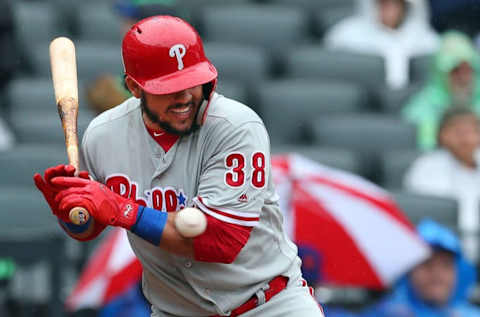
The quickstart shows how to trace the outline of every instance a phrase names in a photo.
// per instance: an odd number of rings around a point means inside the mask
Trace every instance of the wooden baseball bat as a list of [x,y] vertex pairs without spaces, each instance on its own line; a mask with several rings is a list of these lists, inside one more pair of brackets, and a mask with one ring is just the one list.
[[[65,144],[69,163],[75,167],[77,175],[79,171],[79,157],[77,127],[78,105],[78,95],[77,72],[74,42],[65,37],[58,37],[51,41],[49,49],[50,55],[51,70],[56,102],[65,137]],[[79,225],[86,223],[90,216],[88,211],[81,207],[73,207],[69,213],[69,217],[72,223]]]

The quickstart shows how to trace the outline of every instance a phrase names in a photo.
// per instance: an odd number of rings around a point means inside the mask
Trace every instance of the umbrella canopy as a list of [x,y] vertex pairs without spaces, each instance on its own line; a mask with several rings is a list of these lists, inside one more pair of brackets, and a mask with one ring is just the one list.
[[303,261],[303,272],[310,283],[337,286],[367,287],[373,289],[383,289],[388,287],[398,278],[429,255],[429,248],[417,234],[414,227],[399,209],[387,191],[356,175],[321,165],[298,155],[285,155],[272,158],[275,183],[280,193],[282,210],[285,211],[286,226],[290,235],[297,245]]

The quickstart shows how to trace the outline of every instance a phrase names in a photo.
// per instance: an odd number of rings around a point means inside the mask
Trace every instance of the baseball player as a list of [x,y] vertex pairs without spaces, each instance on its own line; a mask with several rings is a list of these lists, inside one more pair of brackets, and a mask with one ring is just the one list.
[[[249,107],[216,93],[217,71],[205,56],[200,37],[190,25],[179,18],[168,16],[156,16],[139,21],[124,36],[122,48],[126,84],[134,97],[96,117],[90,124],[83,138],[81,152],[83,171],[78,177],[73,177],[74,168],[62,165],[47,169],[43,176],[34,175],[36,185],[42,192],[63,229],[73,238],[83,241],[96,238],[107,225],[126,228],[132,248],[143,265],[143,292],[152,305],[152,316],[303,316],[324,316],[302,277],[297,249],[285,234],[271,174],[269,139],[263,123]],[[178,211],[186,207],[196,207],[207,216],[207,227],[205,232],[193,238],[185,238],[176,229],[174,221]],[[75,206],[85,207],[92,215],[85,225],[75,225],[68,219],[68,211]]]

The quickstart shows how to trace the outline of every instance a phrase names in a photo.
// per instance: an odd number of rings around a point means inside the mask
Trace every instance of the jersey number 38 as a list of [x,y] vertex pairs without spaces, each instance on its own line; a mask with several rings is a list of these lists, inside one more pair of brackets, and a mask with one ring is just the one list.
[[[247,169],[246,164],[246,157],[241,153],[235,152],[227,155],[225,159],[225,166],[229,170],[225,172],[225,183],[231,187],[239,187],[244,185],[245,181],[245,174]],[[264,153],[260,152],[254,152],[251,157],[248,170],[251,170],[251,184],[256,188],[263,188],[266,181],[266,162]]]

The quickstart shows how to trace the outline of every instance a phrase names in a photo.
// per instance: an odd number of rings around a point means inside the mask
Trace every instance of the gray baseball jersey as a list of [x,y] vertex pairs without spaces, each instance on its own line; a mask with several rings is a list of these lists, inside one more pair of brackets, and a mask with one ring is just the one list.
[[180,138],[166,153],[149,134],[143,122],[139,99],[131,98],[120,105],[103,113],[93,120],[84,135],[82,146],[82,162],[94,178],[125,197],[132,197],[138,202],[162,211],[173,211],[194,205],[204,212],[224,222],[253,227],[249,239],[232,264],[199,262],[169,253],[129,232],[129,240],[133,249],[143,266],[143,288],[145,296],[159,311],[178,316],[206,316],[216,314],[226,314],[246,301],[263,285],[275,276],[282,275],[289,277],[291,281],[298,281],[301,275],[296,246],[287,238],[282,226],[282,218],[278,205],[270,168],[270,146],[267,132],[260,118],[247,106],[215,93],[210,104],[205,122],[197,132]]

